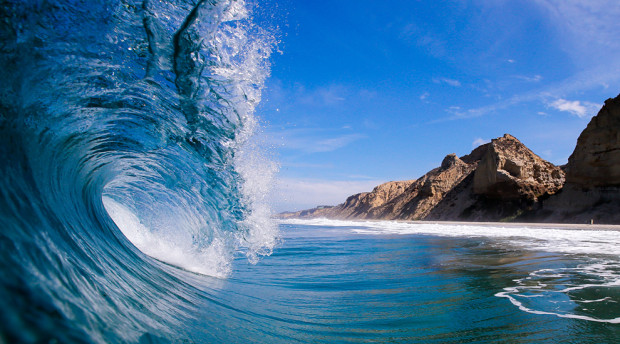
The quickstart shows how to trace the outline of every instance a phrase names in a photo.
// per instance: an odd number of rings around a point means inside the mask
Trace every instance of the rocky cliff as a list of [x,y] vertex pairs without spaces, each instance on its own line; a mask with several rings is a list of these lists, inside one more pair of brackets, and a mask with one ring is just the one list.
[[574,151],[563,169],[540,158],[514,137],[507,134],[475,149],[468,155],[459,158],[454,154],[447,155],[440,166],[432,170],[417,180],[387,183],[377,186],[373,191],[350,196],[344,203],[334,207],[284,214],[283,217],[314,217],[372,219],[502,221],[589,223],[620,224],[620,96],[607,100],[598,114],[593,118],[579,137]]
[[357,219],[390,219],[413,220],[429,219],[444,220],[500,220],[515,217],[536,207],[539,197],[554,194],[561,188],[564,182],[564,172],[558,167],[540,158],[514,137],[507,134],[477,148],[467,155],[460,158],[453,154],[447,155],[443,160],[440,167],[435,168],[417,180],[385,183],[376,187],[373,191],[350,196],[344,203],[334,207],[308,210],[294,213],[281,214],[282,217],[319,217]]
[[545,201],[542,208],[529,217],[538,220],[560,222],[588,223],[592,220],[596,223],[620,223],[620,96],[607,100],[597,115],[593,117],[579,137],[574,151],[570,157],[566,166],[566,183],[561,192]]

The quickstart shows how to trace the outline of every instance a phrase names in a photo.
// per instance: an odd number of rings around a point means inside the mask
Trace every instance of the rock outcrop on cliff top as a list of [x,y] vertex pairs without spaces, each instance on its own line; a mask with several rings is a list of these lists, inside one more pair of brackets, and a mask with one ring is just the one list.
[[386,183],[378,186],[371,192],[357,194],[349,197],[344,203],[334,207],[323,207],[292,213],[281,214],[281,217],[293,217],[312,218],[321,217],[345,219],[391,219],[414,220],[426,219],[449,220],[498,220],[515,217],[526,211],[536,208],[540,197],[547,197],[561,189],[564,182],[564,172],[558,167],[540,158],[513,136],[507,134],[473,150],[470,154],[460,158],[453,154],[447,155],[439,166],[416,180]]
[[507,200],[520,199],[537,200],[537,197],[546,193],[551,194],[556,193],[564,185],[564,173],[560,168],[540,158],[511,135],[506,134],[503,138],[494,140],[476,169],[474,175],[474,193],[497,199]]

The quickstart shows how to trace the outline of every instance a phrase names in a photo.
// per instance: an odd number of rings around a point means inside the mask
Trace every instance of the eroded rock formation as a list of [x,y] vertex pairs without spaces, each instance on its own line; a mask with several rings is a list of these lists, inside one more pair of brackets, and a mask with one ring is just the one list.
[[620,96],[607,100],[597,116],[593,117],[578,139],[576,147],[564,170],[540,158],[514,137],[507,134],[475,149],[468,155],[459,158],[454,154],[447,155],[440,166],[416,180],[382,184],[370,192],[351,196],[344,203],[334,207],[308,210],[286,215],[292,217],[313,217],[375,219],[499,221],[504,220],[581,223],[599,223],[620,224]]
[[473,191],[477,194],[496,199],[505,200],[525,199],[535,201],[544,194],[553,194],[562,188],[564,181],[564,172],[558,167],[544,160],[535,154],[513,136],[506,134],[501,138],[493,140],[475,171]]
[[613,99],[608,99],[597,115],[591,119],[585,130],[579,136],[575,150],[569,158],[567,166],[567,183],[580,186],[586,188],[591,187],[620,186],[620,96]]
[[566,168],[566,183],[561,192],[545,201],[541,210],[532,216],[536,220],[556,222],[589,223],[620,223],[620,96],[607,100],[597,115],[593,117],[579,137],[574,151],[569,158]]
[[388,219],[417,220],[421,219],[466,220],[498,220],[519,215],[523,210],[528,210],[538,201],[538,197],[555,193],[559,190],[564,182],[564,173],[560,168],[542,159],[533,153],[513,136],[507,134],[477,148],[469,154],[460,158],[453,154],[447,155],[440,165],[415,181],[390,182],[378,186],[372,191],[351,196],[342,204],[331,208],[315,209],[283,215],[285,217],[316,217],[370,219]]

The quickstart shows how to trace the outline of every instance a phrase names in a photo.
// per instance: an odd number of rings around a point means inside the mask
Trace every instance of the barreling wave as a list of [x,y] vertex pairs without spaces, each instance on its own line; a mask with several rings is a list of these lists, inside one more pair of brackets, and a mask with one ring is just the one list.
[[[243,253],[253,263],[259,256],[269,254],[277,241],[277,229],[262,198],[276,167],[249,141],[258,124],[253,112],[260,99],[262,85],[269,72],[268,58],[274,46],[273,35],[252,23],[250,7],[241,0],[139,1],[124,0],[82,1],[7,0],[0,7],[0,69],[0,152],[2,180],[0,206],[3,230],[0,235],[1,259],[0,308],[13,311],[0,316],[1,340],[31,342],[53,337],[66,342],[99,342],[132,341],[150,329],[165,328],[183,318],[179,313],[191,312],[189,286],[176,280],[183,272],[167,264],[197,273],[218,277],[230,275],[232,258]],[[34,303],[43,309],[29,308]]]

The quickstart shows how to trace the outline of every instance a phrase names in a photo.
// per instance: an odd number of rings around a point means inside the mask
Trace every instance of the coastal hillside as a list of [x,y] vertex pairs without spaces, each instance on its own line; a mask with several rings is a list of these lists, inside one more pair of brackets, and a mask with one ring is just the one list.
[[517,215],[536,206],[539,197],[549,195],[558,191],[564,183],[565,175],[561,168],[550,163],[539,157],[513,136],[507,134],[473,150],[470,154],[460,157],[450,154],[445,157],[440,166],[428,172],[417,180],[385,183],[376,187],[370,192],[357,194],[349,197],[344,203],[334,207],[323,207],[292,213],[283,213],[280,217],[299,217],[306,218],[321,217],[345,219],[363,219],[416,220],[430,219],[443,220],[499,220]]
[[538,211],[530,215],[531,219],[554,222],[587,223],[592,220],[596,223],[615,224],[620,224],[620,96],[607,100],[597,116],[593,117],[583,132],[579,136],[575,150],[569,158],[566,167],[566,182],[562,190],[545,202],[543,207]]
[[566,166],[556,166],[538,156],[512,135],[506,134],[474,149],[470,154],[460,157],[453,154],[447,155],[439,166],[416,180],[390,182],[377,186],[370,192],[360,193],[348,197],[344,203],[331,207],[320,207],[301,211],[278,214],[282,218],[311,218],[411,220],[509,221],[530,221],[588,223],[593,220],[599,223],[620,223],[620,109],[620,97],[607,100],[598,115],[594,117],[578,139],[577,145]]

